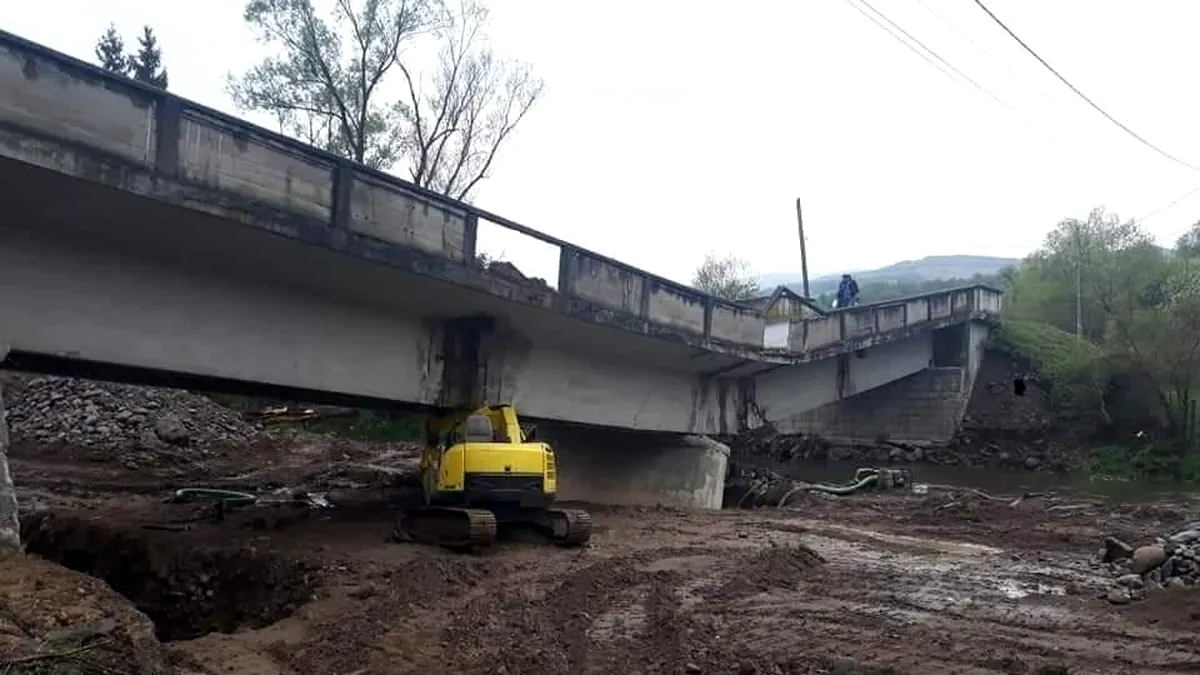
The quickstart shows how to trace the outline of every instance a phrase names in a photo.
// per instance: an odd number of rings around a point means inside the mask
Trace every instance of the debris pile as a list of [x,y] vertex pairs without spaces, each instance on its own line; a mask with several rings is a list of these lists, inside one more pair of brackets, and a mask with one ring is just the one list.
[[750,508],[766,506],[783,507],[799,495],[811,494],[827,498],[848,496],[863,490],[917,489],[913,484],[911,471],[906,468],[858,468],[849,482],[836,484],[792,480],[770,470],[759,467],[731,465],[723,500],[723,508]]
[[49,445],[59,445],[98,450],[141,450],[159,453],[173,448],[203,454],[221,446],[240,445],[265,437],[262,425],[247,422],[234,412],[201,395],[181,390],[154,388],[62,377],[22,377],[6,387],[7,416],[13,440]]
[[730,463],[723,500],[723,508],[779,507],[797,494],[801,483],[771,470],[756,466]]
[[1135,548],[1115,537],[1106,537],[1104,546],[1097,554],[1096,564],[1106,565],[1115,578],[1113,588],[1105,593],[1105,597],[1111,604],[1124,604],[1144,598],[1150,588],[1183,588],[1200,584],[1200,520],[1188,524],[1169,536],[1157,538],[1155,542]]
[[924,463],[947,466],[988,467],[1016,470],[1061,472],[1068,469],[1068,463],[1061,457],[1058,449],[1049,447],[1044,439],[1026,441],[1016,437],[993,438],[985,431],[961,431],[949,442],[898,441],[884,439],[834,442],[818,436],[795,433],[782,433],[767,426],[727,439],[733,459],[768,463],[782,467],[792,462],[815,461],[842,461],[863,464],[889,464]]

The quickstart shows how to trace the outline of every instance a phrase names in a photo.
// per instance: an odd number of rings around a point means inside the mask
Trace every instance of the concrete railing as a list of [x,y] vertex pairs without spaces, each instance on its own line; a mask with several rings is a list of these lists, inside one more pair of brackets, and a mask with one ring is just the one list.
[[[0,30],[0,134],[14,147],[47,140],[105,158],[109,165],[132,168],[94,179],[136,190],[146,175],[180,184],[170,197],[186,206],[228,217],[231,208],[283,234],[304,231],[331,247],[353,235],[465,266],[474,266],[479,222],[484,220],[560,248],[558,290],[568,307],[579,304],[630,317],[622,325],[649,333],[683,333],[709,345],[727,344],[740,349],[763,349],[768,322],[763,312],[725,301],[415,185],[217,111],[104,70]],[[773,341],[798,351],[908,324],[921,316],[931,317],[983,302],[979,293],[964,289],[961,297],[937,292],[905,303],[855,308],[789,327],[784,335],[774,326]],[[62,169],[63,160],[46,150],[43,166]]]
[[856,341],[867,342],[887,334],[934,327],[933,324],[961,321],[1000,313],[1002,306],[1002,291],[982,284],[975,284],[865,305],[830,311],[826,316],[816,319],[773,322],[766,329],[771,338],[765,346],[795,352],[811,352]]

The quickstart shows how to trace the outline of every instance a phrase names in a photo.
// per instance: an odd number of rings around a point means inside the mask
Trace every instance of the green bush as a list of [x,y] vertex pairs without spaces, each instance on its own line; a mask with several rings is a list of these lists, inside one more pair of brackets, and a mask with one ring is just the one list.
[[335,417],[320,419],[305,423],[308,430],[320,433],[331,433],[350,440],[381,442],[420,442],[423,436],[423,417],[417,414],[403,413],[387,413],[372,411],[359,411],[354,417]]
[[1023,320],[1005,320],[993,335],[992,347],[1026,362],[1037,372],[1041,381],[1048,387],[1053,405],[1061,411],[1091,414],[1099,409],[1117,364],[1103,349],[1091,342],[1043,322]]
[[1200,481],[1200,456],[1170,444],[1146,443],[1139,446],[1108,445],[1092,448],[1077,465],[1076,469],[1091,476],[1138,480],[1156,479],[1194,483]]

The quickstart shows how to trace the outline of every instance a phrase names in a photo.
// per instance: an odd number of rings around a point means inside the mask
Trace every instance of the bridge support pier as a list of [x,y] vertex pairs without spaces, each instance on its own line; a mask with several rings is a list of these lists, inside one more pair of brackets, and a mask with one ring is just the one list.
[[675,507],[717,509],[721,507],[729,454],[728,446],[705,437],[543,422],[538,424],[537,438],[552,444],[558,458],[559,499],[614,505],[671,506]]
[[[0,380],[0,553],[21,549],[17,499],[14,486],[8,466],[7,453],[9,446],[9,437],[3,395],[3,380]],[[4,343],[0,341],[0,364],[7,358],[8,349]]]

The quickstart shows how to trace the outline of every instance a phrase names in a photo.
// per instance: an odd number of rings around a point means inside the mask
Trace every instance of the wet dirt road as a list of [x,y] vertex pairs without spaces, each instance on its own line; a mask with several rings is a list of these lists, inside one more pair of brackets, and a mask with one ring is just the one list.
[[[135,556],[143,577],[161,582],[109,581],[156,619],[177,673],[274,674],[494,673],[1135,673],[1200,672],[1200,595],[1195,588],[1158,592],[1139,604],[1116,608],[1096,597],[1112,580],[1087,562],[1106,533],[1137,539],[1195,513],[1178,506],[1099,505],[1054,511],[1045,497],[1011,502],[938,492],[927,496],[880,494],[834,500],[811,497],[789,508],[714,512],[592,507],[597,534],[583,550],[562,550],[518,531],[484,555],[462,555],[416,545],[387,543],[389,516],[366,508],[346,509],[331,519],[275,507],[241,512],[220,524],[198,523],[184,531],[149,530],[192,506],[165,506],[128,493],[119,505],[90,495],[87,508],[34,517],[32,526],[53,534],[37,544],[51,558],[86,544],[112,560],[90,560],[95,575],[127,567]],[[50,465],[43,458],[37,468],[49,479]]]

